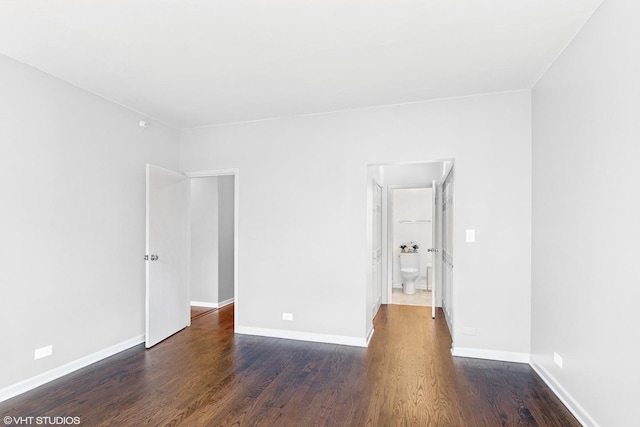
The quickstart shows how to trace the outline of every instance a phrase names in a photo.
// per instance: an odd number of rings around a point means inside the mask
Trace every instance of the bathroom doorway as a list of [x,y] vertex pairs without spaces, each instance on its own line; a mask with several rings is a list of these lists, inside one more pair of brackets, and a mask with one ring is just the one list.
[[[452,267],[443,268],[442,247],[443,237],[451,239],[452,234],[453,202],[453,186],[452,177],[453,159],[432,161],[401,163],[384,163],[368,165],[367,208],[367,245],[369,249],[367,275],[367,307],[372,319],[376,312],[377,292],[378,286],[374,271],[378,271],[376,264],[378,257],[374,247],[377,242],[374,236],[377,220],[374,207],[377,202],[376,185],[382,186],[382,248],[380,273],[382,277],[381,304],[414,304],[413,296],[404,294],[399,265],[400,246],[413,242],[417,244],[421,260],[418,268],[419,272],[416,283],[416,294],[423,297],[416,305],[432,306],[432,317],[439,311],[435,309],[443,306],[443,295],[447,292],[447,305],[445,315],[450,326],[454,308],[451,303],[453,281]],[[410,190],[415,193],[416,200],[421,197],[424,202],[421,209],[402,213],[394,212],[394,204],[404,197],[403,190]],[[442,202],[443,186],[448,176],[449,180],[448,202],[446,212],[447,233],[443,232],[443,206]],[[452,248],[447,248],[448,261],[452,260]],[[419,229],[431,230],[425,234],[420,234]],[[442,285],[446,278],[446,290]],[[413,299],[403,301],[404,296]],[[404,234],[398,230],[402,226]]]
[[[389,208],[390,214],[389,239],[391,243],[391,304],[426,306],[432,306],[432,297],[434,277],[433,259],[432,252],[428,250],[433,247],[432,221],[433,215],[433,190],[430,185],[417,187],[389,186]],[[406,259],[410,260],[417,270],[415,279],[409,289],[406,275],[402,270],[407,268]]]

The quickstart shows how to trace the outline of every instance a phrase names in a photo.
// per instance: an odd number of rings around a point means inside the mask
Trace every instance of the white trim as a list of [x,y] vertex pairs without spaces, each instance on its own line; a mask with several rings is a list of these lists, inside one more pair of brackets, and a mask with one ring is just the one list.
[[217,303],[211,302],[194,301],[190,301],[190,306],[202,307],[213,308],[221,308],[233,303],[234,303],[234,298],[231,298]]
[[[192,184],[191,179],[187,177],[187,183],[186,187],[187,193],[187,201],[186,205],[187,225],[186,238],[187,242],[186,251],[186,267],[187,301],[190,301],[192,289],[191,265],[192,253],[191,254],[192,240],[192,223],[191,194]],[[191,312],[190,307],[186,310],[187,322],[187,327],[191,327]]]
[[[439,158],[441,159],[427,160],[423,160],[401,161],[395,161],[376,163],[371,163],[367,166],[400,166],[421,164],[430,163],[439,163],[450,162],[448,161],[454,162],[456,158]],[[426,184],[428,187],[432,186],[430,182]],[[396,185],[397,188],[404,187],[401,185]],[[405,188],[412,188],[409,186]]]
[[240,171],[236,168],[231,168],[227,169],[209,170],[187,171],[181,172],[186,176],[190,178],[205,177],[214,177],[223,176],[236,175]]
[[522,363],[530,363],[530,356],[528,353],[524,353],[504,351],[471,348],[457,347],[453,346],[451,350],[452,355],[458,357],[463,357],[484,359],[509,362]]
[[195,301],[190,301],[190,306],[202,307],[213,308],[218,308],[218,304],[216,303],[209,302]]
[[231,304],[234,303],[234,298],[231,298],[220,302],[217,304],[217,308],[221,308]]
[[577,419],[584,427],[599,427],[599,424],[590,415],[550,373],[541,365],[537,363],[534,357],[531,357],[530,365],[533,369],[541,378],[553,392]]
[[373,327],[372,327],[369,332],[367,336],[366,342],[366,346],[367,348],[372,338],[374,331],[375,331]]
[[4,388],[0,390],[0,402],[4,401],[33,389],[92,364],[100,361],[125,350],[145,342],[145,335],[140,335],[120,343],[68,363],[22,381]]
[[267,117],[265,118],[222,123],[180,128],[180,130],[189,130],[228,126],[251,123],[282,120],[302,117],[306,117],[364,110],[370,110],[387,108],[402,107],[408,105],[446,101],[468,98],[478,97],[513,92],[528,91],[532,88],[520,89],[511,89],[466,95],[459,95],[450,97],[427,99],[415,101],[409,101],[397,103],[350,108],[309,113]]
[[279,338],[314,342],[345,345],[361,347],[367,347],[367,339],[364,338],[336,335],[311,333],[299,331],[283,330],[242,326],[236,326],[235,333],[240,334],[251,335],[275,338]]
[[52,77],[67,84],[72,86],[77,89],[107,101],[130,111],[143,116],[151,121],[150,126],[157,122],[178,131],[189,128],[180,127],[176,124],[172,124],[154,116],[151,116],[131,106],[129,106],[107,96],[80,86],[70,80],[65,79],[52,75],[50,71],[46,71],[38,66],[33,61],[27,62],[23,59],[19,59],[16,57],[8,55],[3,52],[2,54],[14,60],[19,62],[23,65],[27,65],[37,70],[42,73],[45,73],[49,78]]

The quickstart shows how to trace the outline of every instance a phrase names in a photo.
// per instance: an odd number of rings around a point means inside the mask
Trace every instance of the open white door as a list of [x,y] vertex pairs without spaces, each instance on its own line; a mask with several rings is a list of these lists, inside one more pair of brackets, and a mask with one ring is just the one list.
[[148,164],[146,168],[146,324],[145,332],[146,347],[149,348],[189,325],[190,320],[187,276],[188,246],[188,178],[176,172]]

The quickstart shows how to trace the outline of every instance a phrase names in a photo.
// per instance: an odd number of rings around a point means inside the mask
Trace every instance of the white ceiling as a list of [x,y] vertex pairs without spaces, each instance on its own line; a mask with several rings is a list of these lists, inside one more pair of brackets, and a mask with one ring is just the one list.
[[37,0],[0,0],[0,52],[76,85],[181,129],[194,127],[509,90],[531,88],[603,0]]

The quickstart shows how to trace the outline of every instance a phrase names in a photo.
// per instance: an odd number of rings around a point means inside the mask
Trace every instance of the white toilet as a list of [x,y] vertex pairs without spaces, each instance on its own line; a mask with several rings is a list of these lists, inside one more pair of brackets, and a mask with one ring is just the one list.
[[416,253],[400,253],[400,268],[403,284],[403,293],[408,294],[415,294],[415,280],[419,277],[420,267],[420,254]]

